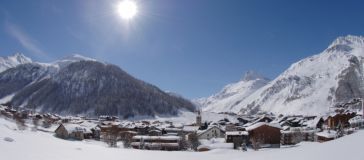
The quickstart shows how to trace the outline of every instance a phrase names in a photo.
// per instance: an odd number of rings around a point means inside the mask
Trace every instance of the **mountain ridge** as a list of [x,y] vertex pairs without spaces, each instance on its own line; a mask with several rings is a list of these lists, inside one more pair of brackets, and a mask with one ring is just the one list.
[[241,114],[256,114],[262,112],[268,112],[278,114],[296,114],[311,115],[324,114],[331,111],[331,107],[340,103],[344,103],[354,98],[364,97],[364,86],[363,82],[364,76],[364,37],[348,35],[348,36],[339,37],[332,42],[323,52],[303,59],[295,63],[270,82],[255,91],[248,96],[235,100],[239,102],[233,110],[229,108],[221,111],[230,111]]
[[14,95],[9,103],[14,106],[32,109],[36,109],[42,112],[49,112],[61,114],[77,114],[93,116],[102,115],[116,115],[125,118],[136,116],[175,115],[181,110],[194,111],[194,105],[186,99],[180,97],[176,97],[164,92],[157,87],[135,78],[115,65],[103,63],[92,59],[76,56],[76,58],[67,58],[51,63],[42,63],[36,62],[24,64],[8,69],[0,73],[0,97],[3,98],[9,95]]

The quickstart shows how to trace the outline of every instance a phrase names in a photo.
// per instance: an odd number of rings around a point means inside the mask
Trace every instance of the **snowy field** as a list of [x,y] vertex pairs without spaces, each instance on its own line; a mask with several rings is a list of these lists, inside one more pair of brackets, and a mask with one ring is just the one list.
[[160,151],[148,151],[131,149],[115,148],[109,148],[104,144],[100,142],[90,141],[68,141],[56,138],[51,133],[37,132],[30,131],[30,129],[22,131],[16,130],[16,125],[12,122],[0,118],[0,159],[3,160],[88,160],[101,160],[105,159],[112,160],[121,160],[125,159],[138,160],[162,160],[166,159],[175,160],[239,160],[243,159],[248,160],[327,160],[362,160],[361,152],[364,147],[363,139],[364,137],[364,131],[360,131],[349,136],[326,143],[303,143],[296,146],[295,147],[244,152],[240,151],[218,149],[207,152],[186,152],[178,151],[174,152]]

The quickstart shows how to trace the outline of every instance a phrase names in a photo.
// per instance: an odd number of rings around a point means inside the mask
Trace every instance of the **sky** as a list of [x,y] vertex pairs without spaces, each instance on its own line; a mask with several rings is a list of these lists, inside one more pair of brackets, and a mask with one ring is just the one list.
[[272,79],[276,77],[293,63],[301,59],[322,52],[337,36],[354,35],[364,35],[364,1],[356,0],[220,0],[135,0],[138,8],[138,13],[130,20],[123,19],[117,14],[116,7],[120,0],[0,0],[0,56],[7,56],[19,52],[39,62],[49,62],[75,54],[79,54],[117,65],[135,77],[155,85],[164,90],[174,92],[191,99],[208,96],[217,92],[226,84],[238,81],[242,78],[245,72],[252,70]]

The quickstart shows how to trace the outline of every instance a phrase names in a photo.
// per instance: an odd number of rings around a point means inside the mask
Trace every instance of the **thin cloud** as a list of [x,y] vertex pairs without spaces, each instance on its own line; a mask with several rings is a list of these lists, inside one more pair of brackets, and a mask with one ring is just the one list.
[[16,25],[12,23],[8,22],[6,22],[5,26],[8,33],[14,38],[26,49],[37,56],[43,56],[47,54],[38,46],[37,45],[36,41],[33,39]]

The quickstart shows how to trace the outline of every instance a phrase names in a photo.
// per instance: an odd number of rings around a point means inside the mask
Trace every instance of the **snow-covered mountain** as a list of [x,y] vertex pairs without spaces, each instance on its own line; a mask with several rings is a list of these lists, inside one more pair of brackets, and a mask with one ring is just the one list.
[[[346,102],[352,99],[364,96],[364,73],[363,69],[364,57],[364,37],[358,36],[350,36],[339,37],[326,49],[321,53],[304,59],[298,62],[293,64],[285,71],[275,79],[246,97],[243,97],[238,100],[227,101],[224,99],[213,103],[218,104],[225,105],[221,111],[232,111],[244,114],[254,114],[260,111],[270,112],[278,114],[309,114],[314,115],[329,112],[331,108],[337,104]],[[235,106],[230,110],[231,103]]]
[[115,65],[103,63],[89,58],[78,55],[74,55],[51,63],[40,63],[36,62],[23,64],[6,70],[0,74],[0,99],[6,99],[10,105],[17,107],[35,108],[41,111],[65,114],[104,115],[117,115],[126,118],[136,116],[175,115],[181,110],[194,111],[194,104],[183,98],[174,96],[164,92],[152,85],[133,77]]
[[31,63],[32,61],[31,59],[27,57],[22,54],[18,53],[15,54],[11,56],[5,57],[0,57],[0,72],[2,72],[10,68],[16,67],[17,66],[21,64]]
[[241,80],[235,83],[230,84],[224,87],[221,91],[216,94],[206,98],[201,98],[194,101],[199,106],[205,111],[216,112],[237,112],[240,110],[239,105],[240,101],[244,99],[249,96],[257,90],[262,87],[266,85],[270,80],[257,73],[252,71],[248,71]]

